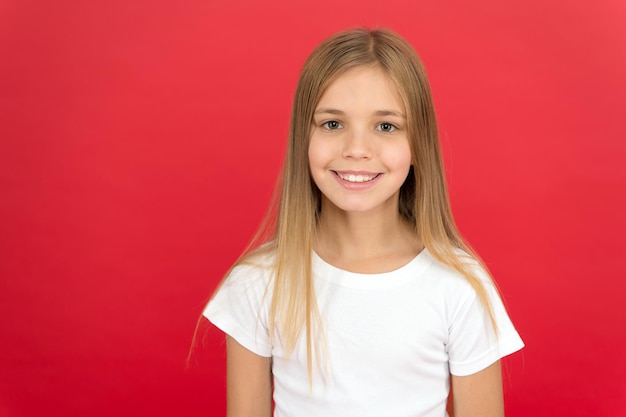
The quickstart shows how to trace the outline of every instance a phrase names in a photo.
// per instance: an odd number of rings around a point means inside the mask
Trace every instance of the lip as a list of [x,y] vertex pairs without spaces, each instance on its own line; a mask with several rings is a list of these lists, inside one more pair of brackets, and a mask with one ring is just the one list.
[[[332,171],[333,175],[337,182],[343,187],[350,190],[366,190],[373,187],[380,179],[383,174],[378,172],[358,171],[353,171],[349,170],[345,171]],[[342,176],[351,175],[355,175],[370,176],[375,177],[369,181],[363,182],[352,182],[345,180],[341,178],[340,173]]]

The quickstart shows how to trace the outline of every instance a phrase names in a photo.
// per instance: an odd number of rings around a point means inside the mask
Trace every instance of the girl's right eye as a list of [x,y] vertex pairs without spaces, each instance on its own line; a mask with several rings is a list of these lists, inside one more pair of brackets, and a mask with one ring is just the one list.
[[341,123],[335,120],[331,120],[326,122],[321,125],[324,129],[329,130],[336,130],[342,127]]

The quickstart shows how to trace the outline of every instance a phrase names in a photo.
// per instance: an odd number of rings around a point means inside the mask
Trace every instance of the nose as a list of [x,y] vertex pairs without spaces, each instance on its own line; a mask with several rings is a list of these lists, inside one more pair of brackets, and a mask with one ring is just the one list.
[[371,145],[371,141],[365,129],[351,129],[345,136],[344,140],[343,153],[344,158],[357,159],[367,159],[371,158],[372,150]]

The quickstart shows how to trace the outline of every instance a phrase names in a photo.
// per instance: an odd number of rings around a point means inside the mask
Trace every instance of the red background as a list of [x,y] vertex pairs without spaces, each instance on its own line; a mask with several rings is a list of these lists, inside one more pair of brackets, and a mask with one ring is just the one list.
[[224,414],[224,348],[220,332],[203,326],[203,345],[185,371],[185,359],[198,314],[222,275],[244,247],[264,213],[282,157],[297,74],[306,56],[320,40],[339,30],[360,25],[394,27],[416,47],[428,68],[439,116],[454,212],[463,232],[491,266],[527,348],[506,361],[505,391],[508,416],[601,416],[626,414],[625,292],[626,134],[626,3],[620,0],[434,1],[280,1],[275,3],[198,1],[0,1],[0,416],[50,415],[79,416],[218,416]]

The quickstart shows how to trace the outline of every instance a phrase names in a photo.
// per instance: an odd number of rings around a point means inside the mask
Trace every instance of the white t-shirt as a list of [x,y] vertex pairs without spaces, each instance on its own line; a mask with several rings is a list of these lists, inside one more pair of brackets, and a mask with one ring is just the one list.
[[445,416],[450,374],[462,376],[478,372],[501,358],[522,348],[523,342],[514,328],[490,279],[483,273],[483,280],[489,294],[499,333],[495,334],[487,313],[470,285],[464,277],[434,259],[426,249],[404,266],[392,272],[376,274],[358,274],[335,268],[313,253],[313,269],[318,303],[323,322],[327,351],[314,368],[313,387],[309,385],[305,344],[302,338],[288,359],[278,336],[271,346],[268,330],[268,318],[272,289],[265,290],[271,275],[263,268],[243,265],[235,267],[203,314],[218,327],[252,352],[273,359],[275,417],[408,417]]

